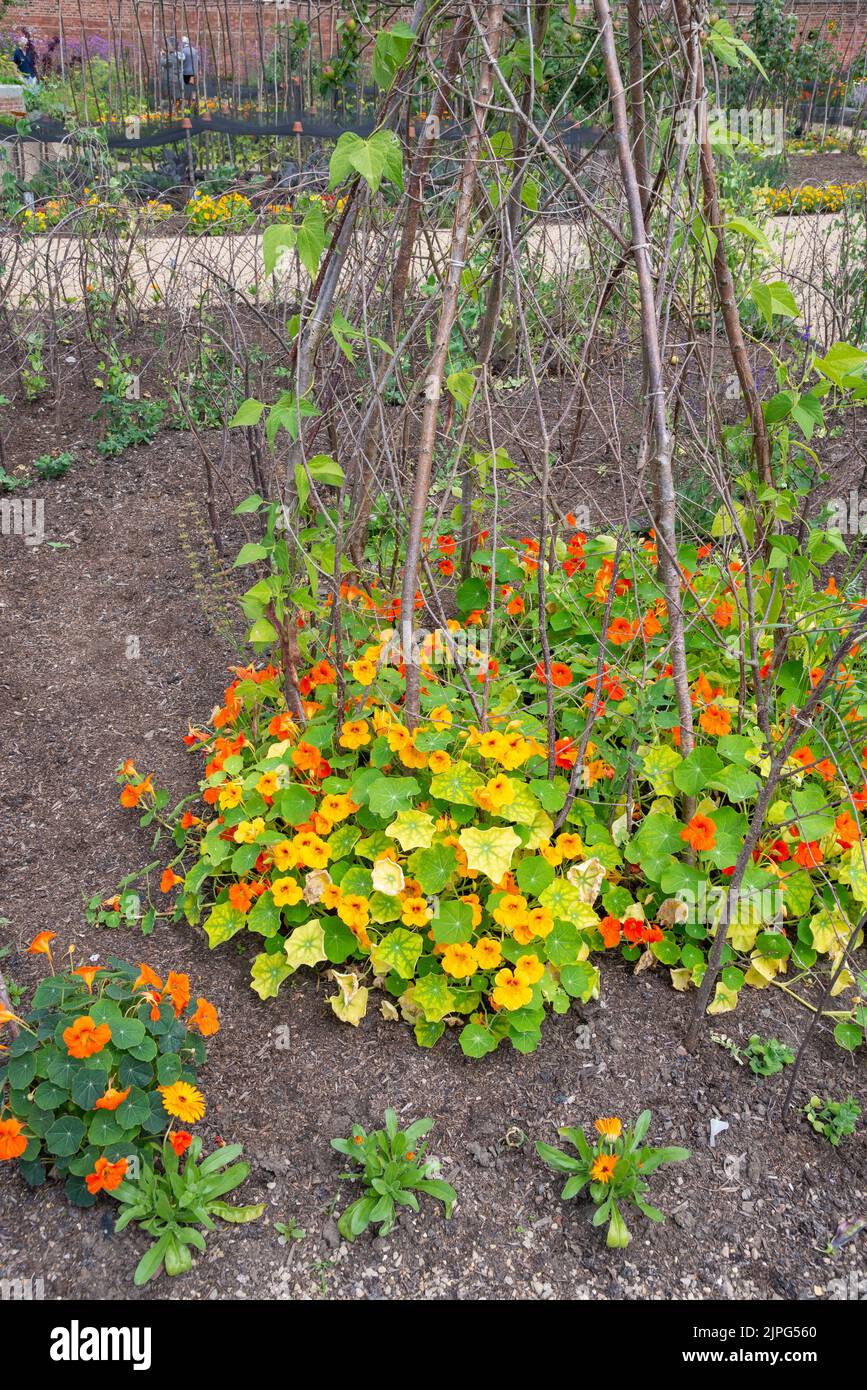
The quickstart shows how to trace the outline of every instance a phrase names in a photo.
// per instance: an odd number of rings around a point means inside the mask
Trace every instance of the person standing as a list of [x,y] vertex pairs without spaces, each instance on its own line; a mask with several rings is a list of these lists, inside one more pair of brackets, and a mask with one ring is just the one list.
[[25,78],[35,84],[36,76],[37,52],[29,32],[24,29],[12,54],[14,64]]

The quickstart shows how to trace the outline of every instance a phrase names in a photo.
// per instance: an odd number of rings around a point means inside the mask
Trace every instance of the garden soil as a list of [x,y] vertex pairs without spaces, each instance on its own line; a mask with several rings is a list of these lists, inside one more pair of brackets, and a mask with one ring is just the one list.
[[[243,1143],[252,1173],[235,1200],[266,1203],[261,1221],[216,1231],[190,1274],[135,1290],[131,1278],[146,1241],[134,1228],[115,1236],[110,1198],[85,1211],[69,1206],[57,1182],[29,1191],[10,1163],[0,1170],[0,1262],[4,1276],[42,1279],[45,1298],[152,1299],[822,1299],[867,1296],[867,1234],[852,1240],[835,1258],[825,1252],[839,1224],[867,1215],[867,1165],[862,1137],[833,1150],[796,1114],[786,1128],[780,1110],[786,1075],[756,1081],[706,1032],[694,1056],[682,1047],[692,999],[674,992],[662,967],[637,975],[619,959],[603,962],[600,1000],[547,1021],[539,1051],[527,1057],[506,1049],[483,1061],[465,1059],[452,1032],[431,1052],[418,1049],[407,1026],[383,1019],[374,1004],[357,1030],[338,1022],[327,1002],[331,984],[306,972],[266,1003],[248,989],[250,947],[235,941],[213,953],[191,928],[159,924],[151,937],[88,927],[83,902],[151,858],[149,836],[119,804],[112,772],[127,756],[178,797],[194,788],[199,767],[180,739],[221,698],[226,666],[240,658],[218,593],[192,572],[207,573],[195,451],[186,435],[171,434],[118,460],[81,462],[59,482],[40,485],[46,501],[46,540],[30,548],[17,536],[0,536],[0,686],[3,714],[0,760],[0,932],[12,949],[1,965],[15,983],[30,988],[42,973],[42,961],[23,952],[37,930],[55,931],[58,955],[73,947],[77,964],[118,956],[188,973],[195,991],[217,1003],[222,1023],[200,1077],[208,1110],[199,1128],[209,1146],[218,1139]],[[629,1249],[609,1252],[585,1204],[559,1202],[560,1181],[533,1153],[537,1138],[556,1143],[556,1129],[614,1113],[631,1120],[645,1106],[652,1108],[651,1141],[688,1146],[692,1159],[655,1175],[651,1197],[668,1217],[661,1228],[636,1215]],[[405,1123],[424,1114],[434,1118],[431,1149],[460,1196],[450,1222],[433,1202],[403,1216],[390,1238],[342,1242],[335,1219],[357,1190],[340,1179],[342,1163],[328,1142],[356,1122],[375,1128],[390,1104]],[[747,991],[738,1012],[712,1020],[715,1031],[742,1043],[755,1031],[797,1044],[809,1015],[780,990]],[[797,1094],[855,1095],[867,1110],[864,1062],[845,1055],[823,1031],[807,1058]],[[87,426],[68,415],[63,428],[32,411],[26,430],[29,450],[69,447]],[[276,1222],[304,1233],[286,1241]],[[727,1124],[711,1143],[712,1121]]]

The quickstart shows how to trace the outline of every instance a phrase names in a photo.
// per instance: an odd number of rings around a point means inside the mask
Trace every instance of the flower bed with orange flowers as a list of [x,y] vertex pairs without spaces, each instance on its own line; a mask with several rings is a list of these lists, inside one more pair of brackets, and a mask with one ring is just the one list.
[[[400,606],[384,593],[342,586],[341,648],[321,637],[323,625],[298,621],[298,687],[290,691],[277,664],[236,669],[222,705],[184,740],[202,763],[200,794],[166,817],[152,780],[127,763],[119,774],[121,803],[164,820],[177,851],[161,872],[162,912],[202,929],[214,949],[245,932],[257,944],[251,986],[267,1000],[301,967],[323,968],[332,982],[331,1009],[345,1022],[357,1025],[375,994],[384,1017],[409,1022],[420,1046],[432,1046],[453,1026],[465,1053],[481,1057],[506,1040],[522,1052],[537,1047],[546,1010],[562,1013],[597,994],[604,953],[668,967],[676,990],[699,985],[770,757],[754,705],[745,700],[740,638],[748,601],[764,612],[788,552],[747,572],[728,539],[679,551],[688,634],[688,677],[696,746],[684,755],[655,540],[650,534],[623,563],[613,538],[574,531],[558,538],[546,563],[545,623],[555,662],[539,648],[539,546],[529,539],[490,546],[483,534],[455,599],[459,615],[422,639],[421,717],[412,728],[404,715],[405,674],[391,624]],[[741,988],[800,982],[814,968],[834,971],[835,1037],[849,1050],[864,1041],[867,976],[854,977],[841,955],[867,900],[860,817],[867,803],[862,709],[867,707],[864,655],[858,645],[835,673],[831,695],[793,751],[745,871],[710,1012],[733,1009]],[[759,679],[771,682],[770,748],[779,744],[863,600],[815,587],[816,564],[839,543],[814,531],[807,556],[790,560],[789,620],[801,622],[797,656],[775,663],[772,627],[762,636],[755,657]],[[276,573],[255,583],[243,598],[254,644],[267,649]],[[453,538],[441,537],[428,545],[451,563]],[[241,563],[261,561],[264,547],[247,547]]]
[[205,1099],[196,1084],[196,1070],[206,1059],[205,1039],[219,1030],[216,1008],[203,998],[192,999],[188,976],[172,971],[164,982],[146,964],[130,965],[112,958],[107,966],[84,966],[55,972],[51,943],[55,934],[44,930],[31,942],[30,953],[44,955],[52,970],[37,987],[28,1011],[18,1018],[10,1014],[0,1021],[17,1024],[18,1035],[9,1043],[0,1072],[0,1094],[5,1094],[5,1107],[0,1118],[0,1160],[15,1160],[29,1185],[41,1186],[49,1172],[64,1179],[66,1195],[78,1206],[91,1206],[101,1191],[112,1192],[166,1141],[180,1155],[192,1142],[189,1130],[205,1113]]

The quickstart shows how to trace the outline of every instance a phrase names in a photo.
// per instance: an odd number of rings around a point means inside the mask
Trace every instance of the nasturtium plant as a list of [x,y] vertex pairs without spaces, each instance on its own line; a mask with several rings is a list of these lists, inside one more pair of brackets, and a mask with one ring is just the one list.
[[[164,981],[145,964],[133,966],[111,957],[105,966],[87,965],[46,976],[37,987],[27,1011],[15,1020],[19,1033],[8,1045],[0,1075],[2,1158],[17,1159],[19,1171],[31,1186],[41,1185],[49,1175],[64,1178],[66,1194],[75,1205],[92,1206],[101,1190],[111,1191],[161,1140],[176,1119],[193,1124],[204,1114],[205,1102],[196,1085],[196,1069],[206,1061],[205,1039],[219,1030],[218,1012],[205,998],[192,999],[188,975],[171,971]],[[28,949],[51,960],[52,932],[42,931]]]
[[[179,889],[174,916],[203,929],[211,946],[253,940],[252,985],[263,999],[276,998],[302,968],[330,973],[335,990],[326,996],[336,1017],[358,1027],[375,997],[387,1018],[405,1020],[426,1048],[454,1029],[467,1056],[482,1057],[506,1041],[522,1052],[538,1045],[545,1016],[589,1002],[600,990],[599,959],[616,951],[629,965],[666,970],[677,991],[700,987],[717,936],[726,933],[708,1011],[713,1016],[735,1009],[743,988],[770,989],[806,969],[833,973],[834,1038],[850,1051],[864,1042],[864,980],[849,965],[867,892],[861,824],[867,790],[857,739],[867,717],[865,657],[857,645],[835,672],[833,713],[824,701],[792,748],[758,831],[751,822],[776,749],[789,734],[792,711],[817,682],[850,623],[852,606],[832,581],[820,592],[815,563],[784,551],[788,621],[797,633],[781,658],[769,627],[753,656],[766,704],[744,697],[744,665],[737,635],[749,613],[774,604],[780,563],[742,557],[734,530],[680,549],[693,746],[685,747],[669,649],[667,610],[655,535],[639,540],[628,574],[618,572],[616,539],[568,529],[546,558],[546,608],[539,614],[539,545],[532,539],[478,545],[456,598],[459,616],[419,638],[421,686],[418,717],[406,711],[398,600],[379,589],[334,581],[341,606],[340,639],[294,607],[275,510],[255,497],[238,509],[263,513],[263,543],[247,542],[239,560],[261,572],[241,600],[248,621],[271,623],[280,640],[252,642],[273,660],[234,668],[221,705],[184,741],[203,760],[199,795],[168,815],[153,782],[127,763],[118,771],[122,802],[165,825],[176,851],[160,882],[165,892]],[[453,573],[454,536],[440,535],[427,543],[444,576]],[[732,891],[739,855],[749,834],[753,847]],[[538,652],[539,622],[548,624],[549,656]]]

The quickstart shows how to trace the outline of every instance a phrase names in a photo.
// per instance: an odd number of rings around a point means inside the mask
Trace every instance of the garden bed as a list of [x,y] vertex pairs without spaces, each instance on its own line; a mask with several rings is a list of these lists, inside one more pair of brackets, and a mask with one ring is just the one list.
[[[635,980],[625,962],[604,961],[600,1000],[548,1021],[537,1053],[500,1052],[480,1063],[464,1059],[452,1034],[433,1053],[417,1049],[407,1028],[371,1012],[352,1037],[325,1005],[321,987],[309,976],[264,1004],[247,989],[249,950],[211,951],[186,927],[163,927],[150,938],[84,926],[82,897],[105,889],[147,855],[147,836],[117,805],[111,773],[128,756],[179,795],[193,789],[199,771],[180,741],[188,716],[221,698],[221,671],[237,654],[208,629],[179,541],[176,498],[195,488],[198,465],[188,437],[173,433],[121,460],[85,463],[46,491],[46,538],[69,548],[25,547],[19,538],[4,538],[4,702],[12,721],[0,755],[9,813],[3,827],[4,912],[16,951],[47,926],[63,948],[74,943],[78,964],[115,954],[184,972],[220,1010],[223,1027],[211,1043],[201,1082],[210,1100],[202,1135],[241,1141],[254,1167],[243,1198],[268,1204],[262,1221],[212,1237],[208,1255],[178,1284],[161,1280],[138,1297],[325,1297],[829,1298],[863,1262],[857,1241],[832,1260],[822,1253],[839,1222],[863,1214],[867,1181],[862,1144],[832,1150],[797,1117],[789,1134],[780,1128],[779,1103],[786,1077],[755,1081],[706,1035],[692,1057],[679,1047],[689,1008],[660,967]],[[596,1114],[634,1115],[646,1104],[653,1109],[652,1140],[692,1148],[688,1184],[675,1168],[659,1179],[656,1199],[670,1217],[661,1229],[634,1221],[635,1244],[625,1258],[606,1251],[582,1215],[558,1202],[560,1182],[535,1159],[532,1142],[554,1139],[554,1125],[590,1122]],[[390,1103],[405,1121],[425,1112],[436,1119],[431,1148],[460,1197],[450,1224],[432,1207],[382,1245],[341,1243],[334,1222],[346,1199],[328,1141],[354,1122],[375,1126]],[[131,1273],[145,1246],[138,1235],[112,1236],[110,1212],[71,1208],[58,1186],[28,1192],[14,1173],[1,1175],[0,1222],[8,1274],[44,1278],[46,1297],[129,1298]],[[804,1012],[779,992],[746,991],[737,1012],[715,1021],[721,1032],[743,1043],[755,1030],[794,1043],[804,1029]],[[867,1098],[862,1066],[824,1035],[805,1060],[802,1087]],[[22,985],[37,978],[35,958],[18,954],[4,964]],[[295,1221],[305,1238],[281,1246],[273,1222]],[[140,659],[124,656],[130,633],[140,637]],[[710,1149],[710,1119],[730,1123]]]

